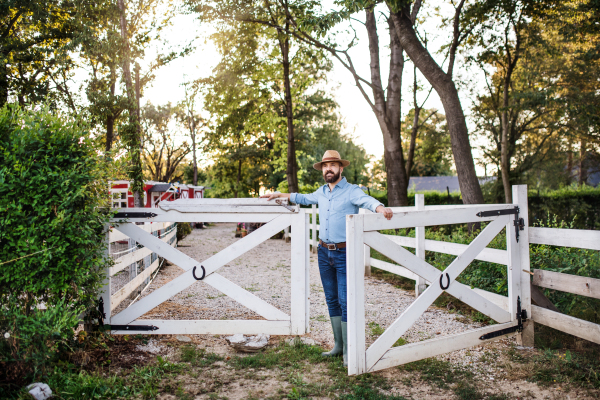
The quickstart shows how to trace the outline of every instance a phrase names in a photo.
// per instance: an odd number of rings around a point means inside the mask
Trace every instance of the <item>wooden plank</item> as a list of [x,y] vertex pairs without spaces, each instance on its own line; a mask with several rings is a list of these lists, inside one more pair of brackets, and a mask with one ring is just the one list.
[[401,212],[395,213],[391,220],[387,220],[382,214],[365,215],[365,232],[388,229],[395,229],[419,226],[428,226],[491,221],[501,217],[497,216],[487,217],[478,217],[476,214],[480,211],[500,210],[514,208],[514,205],[508,204],[494,204],[490,205],[480,205],[476,208],[460,206],[453,209],[451,213],[446,210],[430,210],[415,212]]
[[600,250],[600,231],[596,230],[562,229],[558,228],[529,227],[529,243],[559,246],[596,250]]
[[[188,272],[183,274],[154,291],[147,296],[115,316],[119,323],[128,323],[144,314],[168,299],[196,282],[192,275],[192,267],[203,265],[206,271],[206,278],[202,281],[211,285],[210,273],[235,259],[280,231],[283,227],[290,223],[289,216],[281,216],[276,220],[271,222],[229,246],[225,249],[201,263],[191,258],[179,251],[170,247],[166,248],[163,242],[149,234],[139,235],[136,225],[129,224],[121,225],[118,229],[123,229],[129,236],[136,236],[137,241],[145,241],[144,245],[156,245],[155,239],[162,245],[157,253]],[[201,271],[197,269],[197,275],[201,275]]]
[[[225,199],[221,198],[195,198],[189,199],[178,199],[173,201],[161,203],[161,208],[166,209],[165,207],[180,206],[198,206],[202,205],[219,206],[237,205],[248,206],[281,206],[273,200],[270,201],[265,198],[229,198]],[[284,204],[289,204],[288,199],[277,199]]]
[[365,348],[366,347],[365,324],[364,260],[363,231],[363,226],[365,214],[346,215],[346,234],[348,246],[346,251],[347,261],[347,314],[348,318],[347,327],[348,341],[347,345],[348,355],[348,375],[358,375],[367,372]]
[[[371,276],[371,259],[370,248],[368,245],[364,244],[364,260],[365,276]],[[373,213],[369,210],[361,208],[360,210],[359,208],[359,214],[369,214]]]
[[517,308],[517,301],[521,296],[521,276],[522,270],[520,260],[519,244],[516,239],[516,233],[514,225],[514,218],[512,215],[506,223],[506,245],[508,253],[507,278],[509,305],[508,311],[513,321],[516,320]]
[[[143,247],[131,253],[125,255],[117,259],[117,261],[110,269],[110,273],[112,277],[117,273],[126,268],[133,263],[140,260],[149,255],[153,253],[153,251],[147,247]],[[172,237],[176,235],[176,229],[163,238],[159,239],[153,236],[155,238],[160,241],[167,243]],[[170,247],[174,247],[173,245]]]
[[501,307],[471,289],[470,287],[458,282],[454,281],[446,291],[453,296],[463,302],[499,323],[504,323],[512,320],[511,316],[508,311],[505,310]]
[[370,261],[371,266],[376,268],[390,272],[397,275],[402,276],[409,279],[415,280],[418,276],[409,270],[401,266],[397,265],[377,259],[371,258]]
[[159,259],[156,259],[151,265],[150,267],[146,269],[136,276],[119,290],[115,293],[111,295],[111,312],[118,307],[119,304],[125,299],[138,287],[143,284],[144,281],[152,275],[159,265]]
[[533,284],[532,285],[575,294],[600,299],[600,279],[586,277],[537,269],[534,269]]
[[[150,325],[157,326],[159,329],[155,331],[146,331],[142,334],[160,335],[165,334],[202,334],[225,335],[231,335],[240,333],[248,335],[264,334],[277,335],[290,335],[290,321],[244,320],[152,320],[140,319],[132,322],[131,325]],[[111,331],[112,334],[131,334],[136,332],[128,331]]]
[[[293,214],[297,212],[297,206],[292,210],[289,209],[280,205],[276,207],[264,206],[265,205],[257,206],[231,205],[173,205],[169,204],[167,205],[161,205],[161,209],[177,211],[181,213],[219,213],[256,214],[271,213],[284,214]],[[169,203],[176,203],[175,202],[166,202]]]
[[[167,211],[156,208],[127,208],[127,212],[151,212],[157,214],[155,217],[143,218],[130,218],[126,220],[129,222],[193,222],[199,221],[204,222],[241,222],[239,221],[264,223],[268,222],[282,215],[282,213],[243,213],[239,214],[235,213],[214,213],[192,212],[181,213],[175,210]],[[123,220],[122,218],[111,218],[113,224]]]
[[541,289],[537,286],[531,284],[531,288],[532,304],[547,309],[552,310],[550,311],[560,312],[556,306],[546,297]]
[[[417,257],[425,261],[425,226],[415,226],[416,251],[415,252]],[[415,297],[418,297],[426,288],[426,283],[424,278],[417,276],[415,282]],[[415,207],[417,211],[422,211],[425,209],[424,194],[415,194]]]
[[[103,281],[102,285],[100,289],[100,293],[104,308],[106,316],[104,319],[104,324],[109,324],[111,320],[111,312],[107,312],[107,310],[111,310],[111,279],[110,268],[104,268],[103,277]],[[104,248],[104,255],[107,261],[105,265],[109,265],[110,257],[110,229],[110,225],[106,224],[104,226],[103,242]]]
[[[396,251],[400,250],[410,254],[410,259],[422,264],[423,272],[418,269],[413,271],[431,281],[432,285],[427,288],[421,296],[417,298],[367,350],[367,368],[371,368],[398,339],[401,335],[405,333],[443,291],[438,283],[441,273],[434,267],[398,246],[394,246]],[[473,292],[467,287],[455,281],[456,277],[470,264],[473,259],[503,228],[508,218],[501,216],[489,224],[471,243],[464,253],[456,258],[443,272],[443,276],[449,276],[449,287],[445,290],[456,297],[461,297],[483,313],[503,322],[506,317],[506,312]],[[473,304],[472,299],[479,299],[480,304]],[[413,265],[407,264],[401,264],[412,270]],[[375,248],[369,239],[368,244]],[[373,238],[373,233],[369,233],[369,237]],[[394,258],[386,254],[390,258],[397,262]]]
[[110,273],[112,277],[119,272],[126,268],[133,263],[138,261],[153,253],[151,249],[143,247],[130,253],[124,255],[116,260],[115,264],[110,268]]
[[306,272],[306,249],[308,248],[307,233],[307,223],[305,211],[301,208],[300,212],[292,217],[291,228],[294,235],[291,241],[291,322],[291,332],[298,335],[304,334],[306,330],[307,320],[306,298],[308,298]]
[[[430,240],[425,239],[425,250],[435,252],[453,255],[461,255],[468,246],[463,244]],[[474,259],[478,260],[506,265],[508,254],[506,250],[486,248]],[[416,247],[416,239],[410,237],[391,235],[384,235],[388,237],[394,242],[402,246],[414,248]]]
[[508,297],[500,295],[496,293],[491,292],[476,288],[471,289],[476,293],[495,304],[504,310],[508,312]]
[[263,300],[222,276],[216,273],[214,273],[202,281],[212,286],[234,300],[268,320],[283,321],[290,320],[290,316]]
[[305,282],[305,293],[304,297],[305,307],[305,322],[304,333],[310,333],[310,264],[311,260],[310,259],[309,236],[309,231],[308,227],[309,219],[308,220],[309,215],[306,213],[305,220],[305,241],[306,245],[304,251],[304,258],[305,262],[304,266]]
[[423,359],[428,358],[497,340],[502,337],[506,337],[516,334],[513,333],[486,340],[480,340],[479,337],[484,334],[513,326],[514,322],[505,324],[493,325],[452,335],[440,337],[420,342],[408,344],[390,349],[383,356],[374,366],[369,369],[369,372],[385,369]]
[[[519,217],[523,219],[524,223],[524,229],[520,232],[518,246],[520,265],[519,273],[521,284],[521,303],[523,309],[530,310],[532,293],[531,292],[530,275],[529,232],[528,194],[527,185],[513,185],[512,190],[513,202],[518,205],[520,210]],[[529,321],[525,322],[523,332],[517,335],[517,340],[518,344],[527,347],[534,347],[534,324]]]
[[532,305],[532,311],[531,316],[534,322],[542,324],[561,331],[578,337],[595,343],[600,344],[600,325],[596,324],[573,317],[546,309],[538,306]]

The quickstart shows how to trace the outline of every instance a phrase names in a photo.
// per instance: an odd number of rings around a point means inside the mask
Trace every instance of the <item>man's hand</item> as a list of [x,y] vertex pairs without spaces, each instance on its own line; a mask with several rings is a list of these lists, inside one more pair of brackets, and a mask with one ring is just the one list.
[[285,198],[289,199],[290,198],[290,194],[288,193],[272,193],[270,194],[266,194],[259,197],[262,198],[267,198],[268,200],[268,201],[279,198]]
[[382,205],[381,205],[377,207],[375,211],[384,215],[386,219],[391,220],[391,219],[393,216],[393,211],[389,208],[387,208]]
[[265,194],[259,197],[262,198],[268,198],[268,201],[270,201],[272,200],[280,197],[281,193],[273,193],[269,194]]

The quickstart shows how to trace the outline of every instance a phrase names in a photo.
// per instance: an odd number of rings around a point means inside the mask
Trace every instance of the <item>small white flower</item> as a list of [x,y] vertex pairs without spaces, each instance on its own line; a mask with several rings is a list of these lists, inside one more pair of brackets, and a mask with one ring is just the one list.
[[7,331],[4,335],[5,339],[9,339],[10,337],[10,333],[8,332]]

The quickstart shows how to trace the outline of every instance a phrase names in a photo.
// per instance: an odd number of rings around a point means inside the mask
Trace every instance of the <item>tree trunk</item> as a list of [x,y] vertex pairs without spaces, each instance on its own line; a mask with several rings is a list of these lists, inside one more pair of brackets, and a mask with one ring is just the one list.
[[197,187],[198,173],[197,165],[196,146],[196,140],[195,125],[193,128],[193,132],[191,136],[192,140],[192,145],[193,165],[193,185]]
[[241,177],[242,164],[242,160],[241,157],[238,161],[237,177],[236,184],[234,192],[234,197],[237,198],[238,196],[238,190],[240,185]]
[[287,168],[286,172],[287,176],[288,188],[288,193],[296,193],[299,191],[299,187],[297,173],[297,164],[295,150],[295,144],[293,118],[293,108],[291,92],[290,75],[289,48],[289,37],[285,36],[284,40],[280,39],[280,45],[282,53],[283,63],[284,91],[287,123],[287,139],[288,143],[287,150]]
[[453,154],[464,204],[472,204],[483,203],[483,195],[475,171],[475,166],[473,160],[466,122],[456,87],[453,81],[436,63],[427,50],[423,46],[415,33],[408,8],[406,8],[397,13],[390,12],[398,38],[403,48],[413,62],[437,92],[443,104],[450,134]]
[[106,144],[105,149],[107,153],[111,150],[114,136],[114,124],[115,120],[114,116],[111,114],[107,116],[106,121],[107,130],[106,135]]
[[139,120],[137,117],[139,113],[139,107],[135,108],[136,100],[131,74],[130,65],[130,53],[125,8],[123,0],[117,0],[117,4],[120,11],[120,23],[121,37],[123,41],[123,70],[129,104],[129,123],[135,127],[135,131],[127,133],[132,136],[128,142],[131,161],[131,168],[130,177],[133,181],[133,194],[135,207],[140,207],[141,203],[141,195],[140,190],[143,186],[141,158],[141,142],[139,132]]
[[[7,68],[6,63],[0,63],[0,107],[3,107],[8,101],[9,84],[8,83],[8,72]],[[5,56],[7,52],[3,52],[3,56]],[[2,57],[5,59],[7,57]]]
[[579,168],[579,175],[578,182],[580,186],[585,184],[587,179],[587,172],[584,166],[585,159],[586,153],[587,141],[586,139],[582,137],[580,141],[580,145]]
[[388,206],[394,207],[408,205],[407,190],[408,183],[404,160],[401,138],[400,124],[401,104],[401,81],[404,64],[403,51],[394,31],[392,22],[388,20],[390,32],[390,71],[388,81],[388,95],[386,99],[381,79],[378,36],[376,28],[376,19],[372,9],[366,9],[366,24],[369,40],[371,82],[374,101],[372,108],[378,121],[384,140],[384,159],[385,163],[388,199]]
[[510,174],[509,140],[509,119],[508,115],[509,97],[510,71],[507,71],[503,86],[503,110],[501,114],[502,133],[501,140],[501,173],[505,198],[505,203],[512,204],[512,193],[509,174]]

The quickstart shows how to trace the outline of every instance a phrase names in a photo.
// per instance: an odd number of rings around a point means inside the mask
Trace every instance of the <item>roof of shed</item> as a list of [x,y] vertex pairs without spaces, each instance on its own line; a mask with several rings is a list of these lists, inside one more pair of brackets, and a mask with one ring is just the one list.
[[148,191],[149,193],[152,192],[166,192],[172,185],[169,183],[164,183],[162,184],[157,184],[151,187]]

